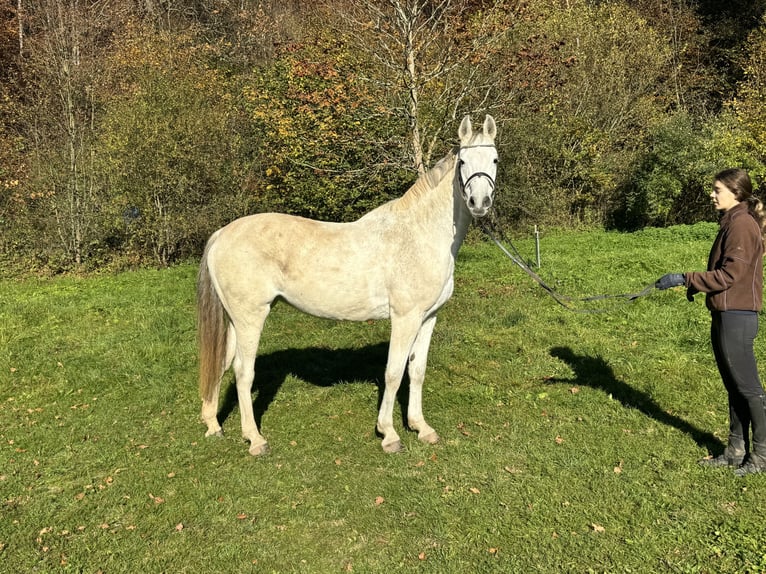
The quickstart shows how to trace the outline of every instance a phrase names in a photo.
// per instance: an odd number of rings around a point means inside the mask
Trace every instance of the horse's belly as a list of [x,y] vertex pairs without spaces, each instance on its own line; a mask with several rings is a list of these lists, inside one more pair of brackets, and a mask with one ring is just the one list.
[[388,297],[383,293],[379,293],[362,285],[349,289],[349,285],[326,285],[322,288],[315,284],[301,288],[296,288],[286,289],[281,295],[289,304],[304,312],[319,317],[337,320],[362,321],[376,319],[387,319],[390,313]]

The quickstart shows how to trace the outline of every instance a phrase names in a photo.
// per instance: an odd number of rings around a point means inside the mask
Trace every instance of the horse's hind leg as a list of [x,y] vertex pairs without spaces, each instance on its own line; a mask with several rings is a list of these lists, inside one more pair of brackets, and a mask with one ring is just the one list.
[[431,426],[425,421],[422,410],[422,389],[426,371],[427,359],[431,338],[436,322],[436,315],[428,318],[423,324],[412,347],[409,357],[408,370],[410,385],[407,418],[408,426],[413,430],[418,431],[419,440],[431,444],[438,442],[439,436]]
[[222,379],[225,372],[231,366],[234,356],[236,348],[236,340],[235,331],[232,324],[230,324],[227,331],[225,360],[221,370],[221,373],[215,386],[210,400],[204,399],[202,404],[201,417],[203,421],[207,426],[207,430],[204,436],[223,436],[222,429],[218,421],[217,415],[220,391]]
[[254,367],[260,336],[266,317],[270,310],[268,306],[258,316],[249,317],[246,327],[240,327],[237,331],[237,344],[233,362],[241,421],[242,437],[250,442],[249,452],[253,455],[260,455],[268,453],[269,449],[267,441],[260,433],[255,421],[252,397],[252,387],[254,379]]

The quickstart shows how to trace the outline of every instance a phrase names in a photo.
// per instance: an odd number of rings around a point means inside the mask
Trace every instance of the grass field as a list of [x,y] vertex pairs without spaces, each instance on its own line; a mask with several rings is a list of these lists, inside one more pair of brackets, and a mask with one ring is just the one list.
[[[695,461],[721,449],[727,426],[724,394],[708,344],[708,315],[701,297],[689,304],[680,290],[657,292],[630,305],[595,302],[608,313],[579,314],[560,307],[491,244],[465,244],[458,263],[455,296],[441,312],[432,345],[424,395],[426,417],[443,438],[437,446],[422,444],[396,420],[406,452],[384,455],[374,428],[388,335],[388,322],[335,323],[304,316],[285,305],[276,306],[267,324],[256,369],[254,399],[273,453],[263,458],[251,458],[239,436],[239,415],[227,374],[221,408],[225,437],[204,439],[197,394],[194,301],[196,265],[83,278],[3,280],[0,289],[0,572],[237,572],[292,573],[643,572],[714,573],[766,571],[766,475],[735,478],[730,470],[701,469]],[[563,293],[576,296],[638,291],[667,271],[703,270],[715,224],[628,233],[585,232],[542,235],[542,275]],[[763,334],[756,343],[760,366],[766,365]],[[516,242],[527,257],[535,251],[530,240]]]

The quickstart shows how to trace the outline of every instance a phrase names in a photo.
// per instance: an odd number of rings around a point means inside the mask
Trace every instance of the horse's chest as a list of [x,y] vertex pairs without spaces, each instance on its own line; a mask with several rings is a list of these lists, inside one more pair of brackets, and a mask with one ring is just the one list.
[[438,310],[440,308],[450,299],[453,293],[454,289],[454,279],[451,273],[448,279],[443,286],[442,290],[435,303],[432,309],[432,311]]

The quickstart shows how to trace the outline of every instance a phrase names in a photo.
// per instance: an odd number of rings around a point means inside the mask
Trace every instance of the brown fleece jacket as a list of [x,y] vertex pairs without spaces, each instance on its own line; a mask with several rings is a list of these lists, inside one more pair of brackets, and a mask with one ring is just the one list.
[[725,212],[720,221],[720,229],[711,249],[706,272],[689,272],[685,274],[685,282],[690,294],[701,292],[706,293],[706,306],[712,311],[760,311],[762,307],[763,273],[763,260],[764,250],[760,227],[749,213],[746,202],[742,202]]

